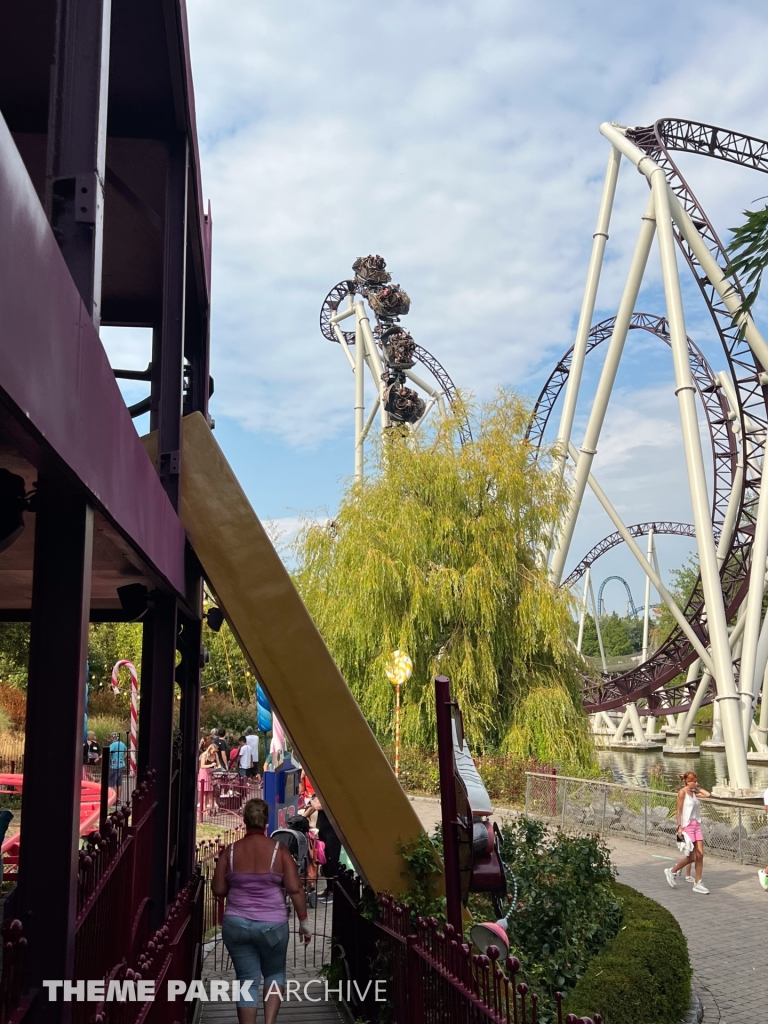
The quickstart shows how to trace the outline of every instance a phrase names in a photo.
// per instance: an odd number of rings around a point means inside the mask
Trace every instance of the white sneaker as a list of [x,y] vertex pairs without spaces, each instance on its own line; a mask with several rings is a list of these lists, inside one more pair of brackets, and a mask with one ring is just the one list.
[[702,894],[709,894],[709,890],[704,886],[702,882],[698,882],[692,887],[692,892]]
[[669,885],[674,888],[677,884],[675,873],[669,868],[665,868],[664,872],[666,879]]
[[691,875],[686,875],[685,878],[686,881],[692,883],[695,881],[693,876]]
[[765,870],[761,869],[758,872],[758,876],[759,882],[761,886],[764,890],[768,890],[768,875]]

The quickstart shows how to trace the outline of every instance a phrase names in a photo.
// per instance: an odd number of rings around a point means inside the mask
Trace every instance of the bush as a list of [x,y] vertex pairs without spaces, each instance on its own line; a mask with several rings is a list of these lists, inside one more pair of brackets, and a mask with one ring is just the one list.
[[224,728],[230,736],[240,737],[247,727],[257,730],[257,722],[255,710],[255,702],[235,704],[225,695],[213,692],[205,694],[201,700],[200,725],[206,732],[213,728],[219,729]]
[[614,882],[613,890],[622,907],[622,925],[616,937],[601,954],[594,957],[565,1004],[566,1012],[582,1016],[600,1013],[605,1024],[677,1024],[689,1009],[691,972],[686,940],[679,925],[671,913],[654,901],[627,886]]
[[523,977],[539,998],[539,1021],[543,1024],[556,1020],[555,993],[573,988],[589,963],[617,933],[620,922],[620,908],[612,886],[614,874],[607,845],[597,836],[570,836],[558,830],[549,834],[543,823],[530,819],[520,818],[502,827],[502,855],[518,882],[518,904],[507,919],[511,953],[520,959]]
[[111,688],[97,691],[89,690],[88,697],[87,710],[89,717],[107,716],[111,717],[126,718],[130,716],[130,684],[121,686],[121,692],[115,695]]
[[96,740],[100,748],[111,745],[111,733],[116,732],[121,733],[121,739],[125,743],[125,734],[130,728],[128,720],[122,718],[118,716],[106,715],[98,715],[94,716],[89,716],[87,726],[89,731],[93,731],[96,735]]
[[11,726],[18,730],[24,730],[26,721],[26,694],[20,689],[8,683],[0,683],[0,707],[6,714]]
[[[522,806],[525,797],[526,771],[551,771],[551,766],[512,754],[494,755],[490,754],[476,757],[475,763],[486,787],[491,800],[505,806]],[[439,796],[439,769],[437,755],[413,748],[400,748],[400,783],[407,792]],[[384,747],[388,760],[394,767],[394,746]]]

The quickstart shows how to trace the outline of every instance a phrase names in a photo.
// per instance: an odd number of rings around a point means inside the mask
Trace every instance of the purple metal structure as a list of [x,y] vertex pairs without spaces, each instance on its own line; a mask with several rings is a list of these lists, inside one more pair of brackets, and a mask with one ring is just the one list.
[[[207,416],[211,218],[203,206],[184,0],[2,0],[0,50],[0,466],[23,479],[26,490],[37,492],[20,538],[0,553],[0,621],[31,621],[23,822],[18,886],[10,903],[27,939],[28,983],[34,990],[44,978],[72,978],[75,965],[82,725],[88,622],[126,620],[117,588],[134,583],[147,588],[141,691],[140,772],[154,771],[156,800],[151,855],[151,925],[157,929],[193,874],[197,740],[200,687],[202,583],[199,565],[189,552],[177,514],[181,414],[198,410]],[[101,324],[152,327],[153,349],[149,372],[151,427],[159,433],[159,466],[153,467],[134,428],[98,334]],[[73,1004],[36,1000],[28,1016],[51,1022],[68,1019]],[[181,686],[181,748],[174,762],[173,714],[175,682]]]
[[[589,551],[572,570],[568,577],[564,580],[562,586],[566,588],[572,586],[581,579],[586,571],[606,552],[625,542],[617,531],[604,538]],[[627,527],[631,536],[637,538],[646,536],[651,531],[656,536],[660,535],[677,536],[695,538],[695,528],[690,524],[660,520],[637,524]]]

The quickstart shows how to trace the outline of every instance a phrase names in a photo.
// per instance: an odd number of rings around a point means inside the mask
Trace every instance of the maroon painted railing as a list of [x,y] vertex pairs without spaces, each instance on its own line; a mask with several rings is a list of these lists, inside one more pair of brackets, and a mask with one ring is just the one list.
[[[91,834],[78,855],[77,907],[74,980],[106,977],[113,965],[122,961],[145,942],[149,932],[149,894],[154,802],[152,777],[135,787],[130,806],[122,804],[109,816],[99,831]],[[21,922],[13,919],[3,925],[3,959],[0,983],[0,1024],[19,1024],[32,998],[27,992],[26,964],[27,950]],[[86,1021],[92,1012],[89,1004],[74,1002],[73,1021]]]
[[[375,1003],[375,990],[366,987],[374,980],[371,964],[384,962],[389,975],[388,996],[391,1006],[393,1024],[435,1024],[447,1020],[456,1024],[538,1024],[538,998],[519,977],[520,962],[511,956],[502,965],[497,947],[490,947],[487,955],[473,955],[470,946],[457,939],[450,925],[441,928],[436,918],[419,918],[413,929],[410,911],[387,897],[379,897],[381,917],[374,921],[360,912],[360,883],[352,876],[344,873],[338,881],[335,893],[333,931],[337,957],[343,960],[344,973],[349,983],[344,993],[356,1017],[372,1022],[378,1019],[381,1003]],[[557,993],[557,1024],[602,1024],[598,1014],[593,1021],[570,1014],[563,1018],[563,994]]]
[[202,927],[204,903],[203,896],[205,885],[198,867],[174,901],[164,925],[149,936],[138,952],[115,966],[109,973],[107,985],[112,981],[123,982],[154,981],[156,994],[153,1002],[103,1001],[98,1004],[90,1018],[91,1024],[182,1024],[194,1012],[194,1003],[167,1000],[167,984],[170,979],[188,983],[200,975]]
[[24,998],[27,988],[27,941],[23,934],[22,921],[14,919],[3,922],[2,929],[3,952],[2,957],[2,977],[0,981],[0,1020],[4,1024],[15,1018],[20,1019],[19,1010],[25,1009],[29,1001]]
[[[79,853],[78,906],[75,945],[74,980],[105,977],[113,966],[128,956],[146,939],[149,929],[152,832],[154,802],[152,780],[141,782],[134,791],[130,808],[126,805],[118,807],[97,832],[89,836],[85,848]],[[74,1020],[86,1020],[91,1014],[86,1004],[74,1004],[73,1015]]]
[[[201,841],[197,847],[196,862],[199,867],[205,885],[204,896],[202,932],[204,941],[211,939],[221,927],[224,910],[224,900],[213,895],[210,884],[221,850],[231,843],[243,837],[245,833],[245,826],[241,824],[239,828],[230,829],[213,839]],[[219,942],[214,945],[214,967],[221,963],[223,969],[223,945]]]

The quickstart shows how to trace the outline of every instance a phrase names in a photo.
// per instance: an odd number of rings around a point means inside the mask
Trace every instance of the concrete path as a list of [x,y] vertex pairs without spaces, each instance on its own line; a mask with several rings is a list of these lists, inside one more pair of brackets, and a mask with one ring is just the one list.
[[[687,939],[694,973],[694,986],[705,1008],[704,1024],[768,1024],[768,894],[759,887],[756,868],[740,865],[714,857],[705,858],[703,881],[710,891],[709,895],[692,894],[690,884],[681,879],[676,889],[669,888],[662,870],[678,859],[662,848],[626,840],[611,840],[612,860],[619,870],[618,878],[664,906],[677,918]],[[425,828],[431,832],[440,817],[439,800],[414,796],[412,802]],[[501,818],[517,812],[499,809],[497,816]]]
[[[296,917],[291,915],[291,937],[287,951],[286,976],[291,988],[278,1014],[278,1024],[340,1024],[344,1019],[333,1000],[311,1001],[324,994],[322,985],[312,985],[305,991],[305,984],[317,978],[321,966],[330,962],[331,948],[332,904],[319,901],[315,908],[308,908],[309,923],[313,933],[312,942],[306,947],[298,941]],[[231,963],[219,935],[215,943],[211,942],[203,963],[202,977],[206,985],[212,979],[235,980]],[[199,1024],[237,1024],[236,1007],[230,1002],[203,1002]],[[259,1004],[258,1023],[263,1024],[263,1009]],[[322,890],[324,883],[321,879],[319,884]]]
[[711,894],[698,895],[691,892],[692,885],[681,879],[675,889],[669,888],[662,871],[674,862],[673,858],[657,848],[629,841],[616,840],[611,843],[612,858],[619,871],[619,881],[632,886],[663,905],[677,918],[687,939],[694,973],[694,986],[705,1008],[704,1024],[765,1024],[768,1020],[768,965],[765,958],[768,945],[768,894],[759,887],[756,869],[705,856],[703,880]]

